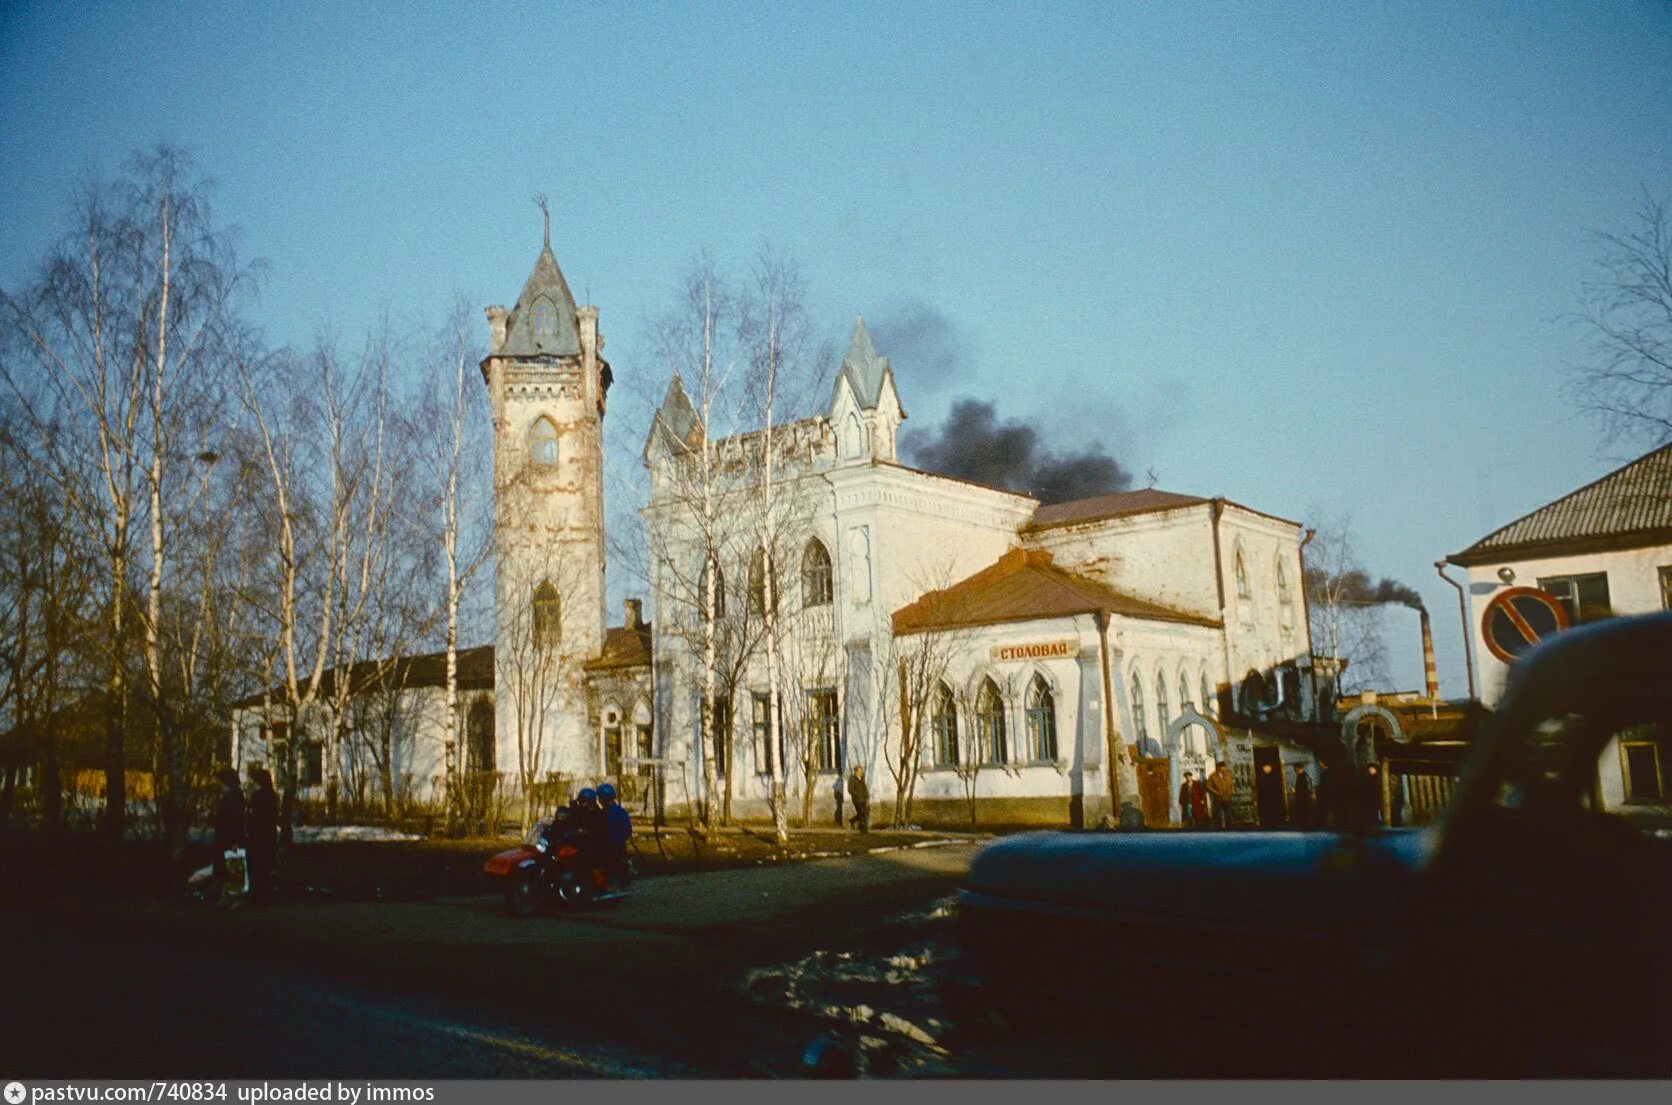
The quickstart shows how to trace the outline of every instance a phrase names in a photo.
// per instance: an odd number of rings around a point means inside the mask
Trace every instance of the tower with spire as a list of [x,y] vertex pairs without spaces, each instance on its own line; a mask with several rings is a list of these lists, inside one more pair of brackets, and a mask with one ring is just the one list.
[[602,758],[589,728],[582,665],[601,654],[606,631],[602,428],[611,369],[603,357],[597,307],[577,306],[552,250],[548,214],[544,244],[514,308],[489,307],[490,352],[480,365],[489,392],[493,431],[496,763],[491,768],[514,777],[521,771],[543,780],[551,770],[595,778]]
[[899,400],[890,361],[876,352],[862,315],[857,317],[849,348],[836,375],[828,417],[837,437],[839,462],[848,463],[877,460],[891,462],[897,460],[896,439],[899,427],[905,416]]

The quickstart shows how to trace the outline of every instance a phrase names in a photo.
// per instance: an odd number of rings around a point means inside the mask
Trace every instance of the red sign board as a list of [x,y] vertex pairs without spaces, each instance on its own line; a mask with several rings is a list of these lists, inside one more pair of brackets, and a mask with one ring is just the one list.
[[1510,663],[1547,637],[1568,627],[1569,621],[1565,607],[1552,595],[1536,588],[1514,587],[1496,594],[1488,603],[1482,617],[1481,631],[1487,649],[1502,662]]

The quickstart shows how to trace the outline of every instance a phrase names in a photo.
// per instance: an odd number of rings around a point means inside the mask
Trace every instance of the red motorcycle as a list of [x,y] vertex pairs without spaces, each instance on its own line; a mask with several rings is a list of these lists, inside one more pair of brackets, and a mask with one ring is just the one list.
[[483,866],[488,875],[505,880],[503,893],[508,911],[519,919],[534,916],[553,900],[566,907],[581,906],[610,896],[607,873],[603,867],[583,868],[578,827],[573,826],[568,810],[561,810],[555,818],[538,820],[520,846],[491,856]]

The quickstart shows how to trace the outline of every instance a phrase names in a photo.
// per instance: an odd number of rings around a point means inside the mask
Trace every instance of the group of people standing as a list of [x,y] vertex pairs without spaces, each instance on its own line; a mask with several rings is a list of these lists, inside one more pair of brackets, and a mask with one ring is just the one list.
[[247,799],[241,788],[237,772],[228,766],[218,773],[219,789],[215,808],[213,842],[214,848],[213,869],[217,886],[225,886],[227,854],[237,849],[244,849],[249,883],[249,901],[259,904],[271,900],[275,879],[278,842],[279,801],[270,772],[264,768],[251,769],[252,788]]
[[[1380,782],[1375,769],[1369,766],[1355,775],[1351,770],[1324,765],[1316,789],[1305,764],[1296,764],[1288,799],[1288,826],[1306,832],[1318,829],[1348,831],[1356,827],[1370,827],[1381,822]],[[1187,827],[1198,826],[1229,827],[1229,808],[1237,790],[1234,777],[1223,760],[1218,762],[1215,771],[1198,780],[1194,771],[1186,771],[1177,796],[1183,824]],[[1402,791],[1395,786],[1393,825],[1400,824]]]
[[1216,761],[1216,770],[1197,780],[1194,770],[1186,770],[1178,795],[1181,817],[1185,826],[1210,825],[1219,829],[1228,829],[1230,825],[1230,808],[1236,792],[1235,778],[1224,761]]

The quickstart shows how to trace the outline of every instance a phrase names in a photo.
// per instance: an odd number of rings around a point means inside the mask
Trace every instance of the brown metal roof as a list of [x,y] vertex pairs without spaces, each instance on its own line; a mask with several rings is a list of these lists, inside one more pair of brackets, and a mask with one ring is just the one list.
[[649,666],[652,659],[652,632],[649,624],[644,624],[636,628],[618,627],[608,628],[602,652],[599,657],[586,662],[583,666],[586,670],[602,670]]
[[1668,444],[1506,525],[1449,559],[1463,565],[1503,559],[1506,553],[1553,552],[1600,544],[1632,544],[1634,540],[1672,537],[1672,444]]
[[1070,616],[1102,611],[1127,617],[1219,627],[1219,621],[1158,605],[1124,594],[1088,578],[1055,566],[1049,552],[1016,549],[1006,553],[993,565],[944,590],[931,592],[895,613],[892,620],[895,634]]
[[1152,488],[1098,496],[1038,507],[1027,528],[1034,529],[1097,520],[1123,515],[1161,511],[1207,503],[1209,499]]
[[[350,665],[347,670],[351,693],[357,694],[376,689],[438,687],[446,684],[446,652],[442,651],[377,661],[361,661]],[[494,647],[489,645],[456,650],[458,687],[463,690],[491,689],[494,685]],[[333,668],[323,672],[319,692],[322,697],[332,696],[343,669]],[[234,708],[254,707],[262,703],[264,696],[258,693],[233,703]],[[273,687],[269,693],[272,702],[281,704],[284,700],[283,687]]]

